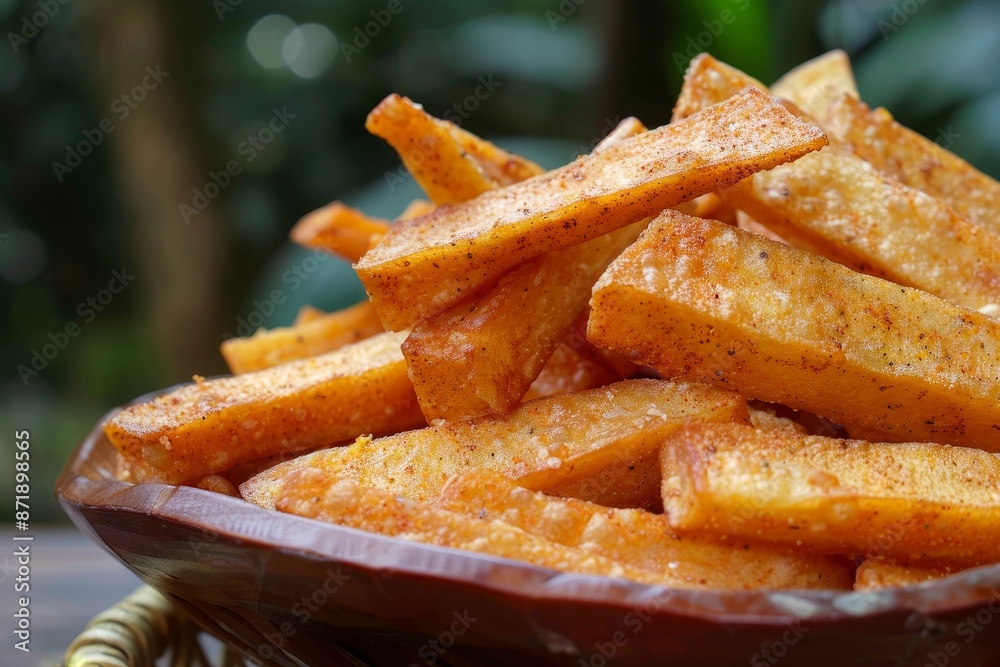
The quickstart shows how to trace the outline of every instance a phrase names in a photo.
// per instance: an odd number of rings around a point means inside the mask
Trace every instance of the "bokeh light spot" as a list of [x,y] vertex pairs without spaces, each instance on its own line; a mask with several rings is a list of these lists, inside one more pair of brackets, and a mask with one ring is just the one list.
[[283,54],[283,44],[287,36],[297,28],[295,22],[287,16],[274,14],[261,17],[248,31],[246,41],[248,49],[255,60],[262,66],[268,69],[275,69],[285,66],[285,61]]
[[336,54],[337,40],[333,33],[323,25],[312,23],[308,23],[297,27],[285,37],[282,50],[284,62],[292,72],[301,78],[306,79],[315,78],[327,69]]

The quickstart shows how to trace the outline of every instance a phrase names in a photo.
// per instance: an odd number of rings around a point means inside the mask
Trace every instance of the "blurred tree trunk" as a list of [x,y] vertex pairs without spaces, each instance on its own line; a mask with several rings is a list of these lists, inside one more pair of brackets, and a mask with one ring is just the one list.
[[[199,63],[198,55],[185,52],[204,41],[193,37],[205,15],[196,3],[164,3],[153,0],[92,0],[82,10],[99,117],[110,116],[116,124],[109,138],[123,215],[137,266],[127,268],[136,275],[135,288],[143,293],[140,308],[169,382],[197,373],[211,374],[222,368],[217,349],[225,327],[221,319],[224,310],[223,286],[230,238],[216,200],[186,224],[178,205],[191,205],[194,187],[201,188],[208,179],[208,170],[202,153],[195,100],[199,74],[191,63]],[[155,86],[142,102],[115,103],[145,81]],[[149,74],[158,68],[163,74],[160,84]]]

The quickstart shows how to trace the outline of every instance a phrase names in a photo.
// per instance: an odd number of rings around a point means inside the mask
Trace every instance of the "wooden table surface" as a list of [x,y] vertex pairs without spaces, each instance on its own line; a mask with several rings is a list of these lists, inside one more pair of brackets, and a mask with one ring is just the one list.
[[[1,628],[0,665],[7,667],[51,667],[62,664],[63,652],[92,616],[113,605],[142,584],[133,573],[71,526],[32,530],[30,592],[21,594],[14,590],[17,567],[14,545],[10,531],[5,531],[3,538],[8,546],[0,550],[0,615],[6,627]],[[13,617],[17,598],[23,595],[30,596],[31,652],[27,654],[14,648]]]

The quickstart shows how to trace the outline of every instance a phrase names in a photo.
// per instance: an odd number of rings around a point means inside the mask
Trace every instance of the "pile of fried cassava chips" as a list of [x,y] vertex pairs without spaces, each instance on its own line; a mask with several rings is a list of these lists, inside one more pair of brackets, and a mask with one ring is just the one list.
[[406,98],[391,94],[370,113],[366,128],[392,145],[429,199],[412,202],[395,221],[375,219],[338,201],[307,215],[290,232],[294,242],[352,261],[370,300],[334,314],[305,307],[292,325],[226,341],[221,348],[233,376],[196,382],[119,412],[104,425],[119,454],[123,480],[197,486],[274,509],[404,539],[499,556],[567,572],[608,576],[680,588],[751,589],[861,589],[916,584],[1000,559],[1000,299],[1000,184],[860,99],[846,55],[836,51],[801,65],[769,88],[706,54],[692,60],[670,124],[649,130],[633,117],[625,120],[589,154],[551,172],[428,113]]

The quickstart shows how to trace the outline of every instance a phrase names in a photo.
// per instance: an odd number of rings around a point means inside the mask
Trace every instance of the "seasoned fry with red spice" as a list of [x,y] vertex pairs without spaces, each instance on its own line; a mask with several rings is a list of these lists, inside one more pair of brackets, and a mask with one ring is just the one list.
[[753,398],[807,411],[851,428],[860,428],[871,440],[935,442],[1000,450],[1000,322],[980,313],[955,306],[929,294],[858,273],[820,257],[720,223],[666,211],[615,261],[594,289],[588,332],[589,339],[627,354],[634,361],[652,366],[663,375],[733,389]]
[[446,422],[380,439],[362,438],[349,447],[317,452],[279,465],[241,485],[240,492],[246,500],[270,508],[290,472],[305,467],[318,467],[365,485],[383,488],[416,500],[435,499],[451,475],[473,469],[495,470],[516,478],[523,486],[553,494],[573,496],[611,506],[659,506],[659,483],[658,448],[664,437],[690,420],[749,422],[745,400],[738,394],[701,385],[687,385],[655,380],[628,380],[594,390],[540,399],[521,405],[507,415],[453,423]]
[[844,567],[827,558],[793,553],[788,548],[741,540],[726,541],[682,538],[673,533],[663,516],[642,510],[610,508],[575,499],[562,499],[531,491],[498,474],[484,471],[474,471],[453,477],[445,487],[439,504],[447,509],[487,520],[508,523],[533,535],[619,561],[630,567],[660,573],[670,581],[669,585],[680,588],[710,588],[740,590],[787,588],[802,589],[846,589],[851,587],[851,578]]
[[411,500],[382,489],[360,486],[355,482],[329,475],[326,471],[308,468],[295,472],[275,505],[279,511],[322,520],[375,533],[423,543],[514,559],[565,572],[626,578],[650,584],[667,584],[667,575],[625,566],[614,560],[537,537],[502,522],[482,520],[440,508],[429,503]]
[[290,236],[294,242],[304,247],[324,250],[336,255],[349,262],[355,262],[370,249],[372,237],[380,238],[388,232],[391,227],[391,222],[371,217],[338,201],[305,215],[292,229]]
[[765,431],[742,425],[691,424],[666,438],[661,453],[664,513],[672,527],[682,534],[728,536],[798,546],[813,553],[886,556],[922,565],[979,564],[1000,561],[1000,457],[980,450],[927,443],[877,443],[805,435],[783,430]]
[[363,340],[384,331],[372,305],[368,302],[363,302],[349,308],[332,313],[315,316],[309,315],[309,322],[268,330],[260,329],[253,336],[228,339],[221,344],[220,349],[232,373],[239,374],[263,369],[299,359],[303,359],[339,349],[345,345]]
[[[441,312],[524,261],[548,251],[572,245],[618,229],[675,204],[734,183],[759,170],[768,169],[826,145],[826,137],[818,128],[802,123],[772,99],[756,90],[746,90],[732,99],[683,121],[646,132],[605,151],[585,156],[564,167],[501,189],[485,192],[473,200],[440,208],[427,216],[395,227],[354,266],[385,326],[394,331]],[[733,141],[733,128],[742,128],[739,141]]]
[[960,571],[965,568],[958,566],[926,566],[922,567],[903,564],[881,557],[866,558],[858,567],[855,576],[854,589],[860,591],[876,590],[890,587],[913,586],[943,578]]
[[906,185],[939,199],[971,222],[995,234],[1000,234],[1000,182],[977,170],[967,162],[937,143],[899,124],[885,108],[871,109],[854,97],[844,96],[835,100],[818,120],[824,128],[840,141],[849,144],[854,151],[884,174]]
[[423,422],[406,370],[400,347],[404,333],[383,333],[333,352],[234,377],[204,380],[174,390],[145,403],[128,406],[104,423],[106,436],[123,455],[132,481],[182,484],[229,469],[240,463],[287,451],[300,451],[353,438],[366,433],[387,434],[418,426]]

